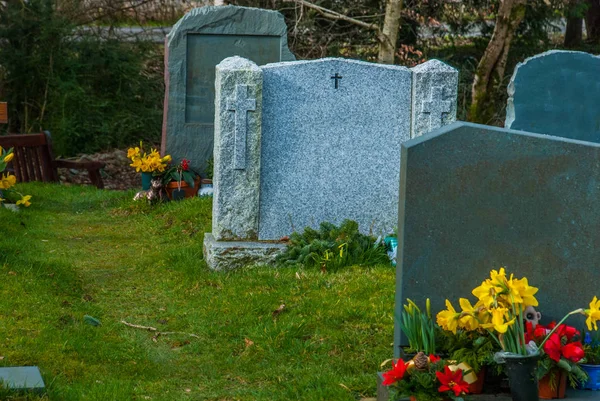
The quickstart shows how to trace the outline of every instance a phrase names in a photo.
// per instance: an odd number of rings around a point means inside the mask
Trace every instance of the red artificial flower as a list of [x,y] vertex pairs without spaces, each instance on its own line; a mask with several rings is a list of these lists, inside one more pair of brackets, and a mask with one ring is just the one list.
[[574,327],[561,324],[558,328],[556,332],[558,333],[560,337],[566,336],[568,341],[571,341],[575,336],[579,336],[580,334],[578,330]]
[[550,332],[552,330],[538,324],[533,332],[533,336],[536,338],[540,338],[540,339],[546,336],[546,334]]
[[184,171],[188,171],[189,167],[189,160],[185,159],[183,159],[181,163],[182,167],[182,168]]
[[406,365],[403,360],[399,359],[395,365],[393,363],[393,368],[387,372],[383,373],[384,380],[382,384],[388,386],[398,381],[402,380],[403,377],[406,371]]
[[460,369],[458,369],[453,373],[448,366],[444,366],[444,372],[436,372],[436,376],[442,385],[439,387],[438,392],[453,391],[456,396],[458,396],[462,393],[468,393],[469,389],[469,384],[462,379],[463,371]]
[[576,363],[580,361],[585,355],[581,342],[577,341],[578,342],[569,343],[564,346],[561,351],[563,356],[567,359],[571,361]]
[[442,359],[438,356],[431,354],[429,356],[429,362],[432,363],[436,363]]
[[550,358],[556,362],[559,362],[561,355],[561,350],[562,346],[561,343],[560,338],[557,333],[553,333],[548,339],[544,345],[543,348],[546,353]]

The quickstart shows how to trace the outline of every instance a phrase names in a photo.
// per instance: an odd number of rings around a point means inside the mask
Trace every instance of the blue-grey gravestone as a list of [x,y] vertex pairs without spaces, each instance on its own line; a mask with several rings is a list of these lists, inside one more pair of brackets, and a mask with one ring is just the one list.
[[[600,295],[600,214],[597,209],[600,198],[600,144],[466,123],[458,122],[402,144],[398,234],[398,256],[395,311],[398,317],[407,297],[422,305],[427,297],[431,298],[434,314],[443,309],[445,299],[450,299],[457,309],[460,296],[474,300],[471,291],[489,276],[489,271],[503,266],[519,278],[528,277],[529,284],[539,288],[537,296],[545,324],[559,319],[568,312],[580,307],[588,307],[594,295]],[[395,333],[395,356],[402,342],[396,320]],[[573,318],[572,323],[582,323]]]
[[203,168],[213,152],[215,81],[215,66],[229,56],[241,56],[260,64],[296,59],[287,47],[287,28],[283,16],[276,11],[232,6],[208,6],[191,10],[176,23],[166,39],[165,50],[165,82],[166,86],[163,122],[162,152],[171,154],[176,161],[184,157],[191,160],[192,167]]
[[6,367],[0,368],[0,387],[6,387],[12,390],[19,391],[30,391],[40,393],[45,392],[45,385],[43,379],[37,366],[26,366],[24,367]]
[[600,142],[600,72],[600,58],[587,53],[568,51],[550,51],[532,57],[517,65],[508,88],[509,97],[505,127],[514,129],[594,142]]

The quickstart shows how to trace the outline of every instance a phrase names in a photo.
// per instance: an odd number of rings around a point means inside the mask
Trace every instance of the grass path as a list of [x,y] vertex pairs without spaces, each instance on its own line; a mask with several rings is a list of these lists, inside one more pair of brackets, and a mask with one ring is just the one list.
[[[390,266],[356,267],[329,274],[295,268],[250,268],[228,273],[209,272],[202,258],[202,237],[210,226],[210,199],[196,199],[152,207],[131,203],[132,193],[101,191],[91,188],[30,184],[20,186],[22,191],[34,195],[34,205],[18,214],[0,208],[0,366],[39,365],[48,388],[47,400],[355,400],[375,393],[374,373],[391,354],[394,271]],[[121,321],[155,327],[160,331],[194,333],[197,337],[177,333],[153,339],[153,333],[121,325]],[[101,320],[99,328],[85,323],[84,314]],[[283,303],[286,309],[275,318],[274,311]]]

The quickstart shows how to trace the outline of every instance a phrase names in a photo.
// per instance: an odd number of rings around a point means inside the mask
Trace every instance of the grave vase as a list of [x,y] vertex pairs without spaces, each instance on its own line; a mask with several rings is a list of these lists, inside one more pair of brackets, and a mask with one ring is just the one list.
[[586,382],[580,383],[578,389],[600,390],[600,365],[580,364],[581,368],[588,374],[589,378]]
[[514,354],[515,355],[505,356],[506,372],[509,380],[509,384],[513,401],[539,401],[539,391],[537,375],[537,365],[539,358],[539,354],[525,356]]
[[151,186],[152,174],[151,172],[143,172],[141,173],[142,185],[142,190],[146,191],[150,189]]
[[[553,376],[550,372],[539,380],[539,399],[560,399],[565,398],[566,384],[567,376],[561,368]],[[554,381],[554,384],[551,382]]]

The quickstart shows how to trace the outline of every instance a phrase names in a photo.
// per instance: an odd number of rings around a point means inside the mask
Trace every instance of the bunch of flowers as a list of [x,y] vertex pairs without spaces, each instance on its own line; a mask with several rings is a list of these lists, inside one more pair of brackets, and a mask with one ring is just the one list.
[[[491,270],[490,278],[483,281],[481,285],[474,289],[471,293],[479,299],[473,307],[468,299],[462,298],[459,301],[462,311],[457,312],[449,300],[446,300],[447,309],[438,313],[436,322],[444,329],[456,333],[457,327],[469,331],[482,328],[488,331],[494,340],[499,344],[503,351],[523,355],[531,354],[537,352],[537,347],[529,343],[526,338],[527,331],[524,321],[524,311],[529,306],[537,306],[539,301],[534,297],[538,289],[529,285],[527,278],[517,279],[511,274],[508,278],[504,268],[500,268],[499,271]],[[543,349],[545,344],[559,328],[570,315],[582,314],[587,317],[586,323],[589,330],[597,330],[597,322],[600,318],[600,302],[595,296],[587,309],[581,308],[568,313],[557,325],[553,327],[539,343],[538,347]]]
[[164,171],[162,175],[163,179],[163,184],[166,184],[171,181],[177,181],[180,187],[183,180],[191,187],[195,186],[194,178],[199,174],[192,169],[191,169],[189,165],[190,161],[186,159],[182,159],[181,163],[177,164],[172,164]]
[[463,378],[463,371],[460,367],[433,355],[426,356],[424,353],[420,352],[411,361],[407,362],[399,360],[394,364],[392,369],[383,374],[384,380],[382,385],[389,386],[394,386],[398,397],[404,397],[411,396],[420,401],[439,401],[449,398],[453,400],[463,400],[460,396],[469,393],[469,385]]
[[16,183],[16,177],[8,172],[4,173],[5,170],[8,164],[14,157],[13,149],[4,149],[0,145],[0,205],[6,200],[2,197],[6,194],[12,192],[20,196],[21,199],[16,201],[16,205],[22,205],[26,207],[30,206],[31,195],[23,195],[13,189]]
[[137,172],[145,172],[157,174],[162,173],[166,170],[171,160],[171,156],[167,155],[161,158],[161,157],[157,149],[151,148],[150,153],[146,153],[143,148],[143,144],[141,141],[139,147],[137,147],[128,149],[127,157],[133,162],[129,165],[135,168]]

